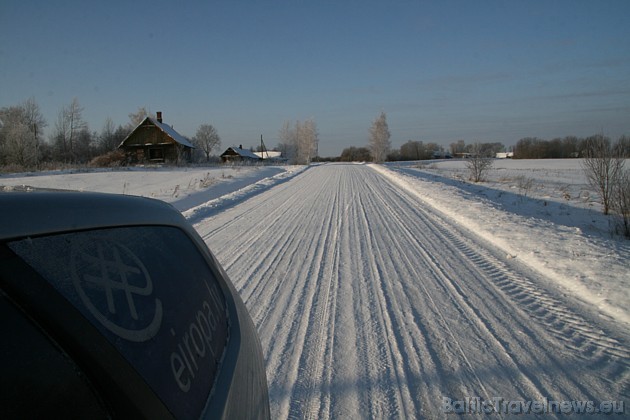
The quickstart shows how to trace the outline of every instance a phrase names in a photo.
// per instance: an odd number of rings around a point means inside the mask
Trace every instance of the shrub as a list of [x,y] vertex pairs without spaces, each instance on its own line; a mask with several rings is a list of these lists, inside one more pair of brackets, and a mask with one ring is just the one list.
[[107,153],[103,155],[98,156],[92,159],[89,164],[90,167],[116,167],[125,166],[127,162],[126,156],[124,152],[119,150],[115,150]]

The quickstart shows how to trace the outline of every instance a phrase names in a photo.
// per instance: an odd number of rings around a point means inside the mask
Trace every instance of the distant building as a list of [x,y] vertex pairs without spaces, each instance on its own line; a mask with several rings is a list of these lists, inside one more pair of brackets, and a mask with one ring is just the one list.
[[260,161],[263,159],[252,151],[245,149],[243,149],[241,145],[237,147],[236,146],[230,147],[221,155],[222,162],[226,163],[231,162],[253,162]]
[[278,151],[266,151],[262,152],[252,152],[256,155],[265,160],[268,159],[277,160],[281,160],[282,158],[282,152]]
[[496,154],[496,158],[504,159],[507,158],[513,158],[513,152],[499,152],[497,153]]
[[118,148],[123,150],[131,161],[136,163],[149,162],[161,163],[164,162],[171,162],[178,163],[182,161],[191,162],[193,145],[190,141],[162,121],[162,112],[157,112],[157,118],[147,117],[122,141]]

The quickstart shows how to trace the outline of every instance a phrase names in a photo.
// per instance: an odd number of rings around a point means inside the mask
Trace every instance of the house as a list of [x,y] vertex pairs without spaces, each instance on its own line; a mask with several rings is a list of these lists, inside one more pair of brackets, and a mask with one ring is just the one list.
[[262,160],[262,158],[251,151],[246,149],[242,149],[242,145],[237,147],[233,146],[228,148],[221,156],[222,162],[226,163],[231,162],[256,162]]
[[123,150],[126,154],[131,162],[173,162],[178,163],[182,161],[191,161],[193,145],[190,141],[162,121],[162,112],[157,112],[156,118],[146,117],[121,143],[118,148]]
[[508,158],[509,159],[513,158],[513,152],[497,152],[496,154],[496,158],[500,159],[504,159]]

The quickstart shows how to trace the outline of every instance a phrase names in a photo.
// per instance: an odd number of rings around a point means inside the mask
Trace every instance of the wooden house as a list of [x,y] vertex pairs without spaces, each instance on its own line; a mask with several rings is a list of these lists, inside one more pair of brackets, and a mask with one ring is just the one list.
[[156,118],[146,117],[122,142],[119,146],[126,154],[131,162],[137,163],[150,162],[160,163],[165,162],[179,163],[191,161],[193,145],[190,141],[162,121],[162,112],[157,112]]
[[229,147],[221,156],[222,162],[226,163],[233,162],[239,162],[243,163],[250,162],[256,162],[262,160],[262,158],[251,151],[246,149],[242,149],[242,145],[237,147]]

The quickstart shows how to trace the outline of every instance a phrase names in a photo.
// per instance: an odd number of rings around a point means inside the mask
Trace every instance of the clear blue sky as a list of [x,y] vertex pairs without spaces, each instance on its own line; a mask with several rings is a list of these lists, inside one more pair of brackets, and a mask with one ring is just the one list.
[[91,131],[100,131],[108,116],[118,125],[128,123],[128,114],[143,106],[152,112],[163,111],[165,121],[182,134],[192,137],[200,124],[211,123],[218,129],[224,147],[235,144],[256,145],[262,133],[268,146],[276,146],[283,121],[315,119],[320,135],[320,156],[338,156],[346,146],[366,146],[370,124],[382,111],[386,112],[394,148],[410,139],[447,145],[455,141],[498,141],[510,146],[526,135],[550,138],[568,135],[585,136],[601,132],[614,138],[630,133],[630,0],[553,1],[466,1],[372,0],[168,1],[45,1],[3,0],[0,6],[0,107],[20,104],[32,96],[39,103],[51,131],[61,107],[78,98]]

